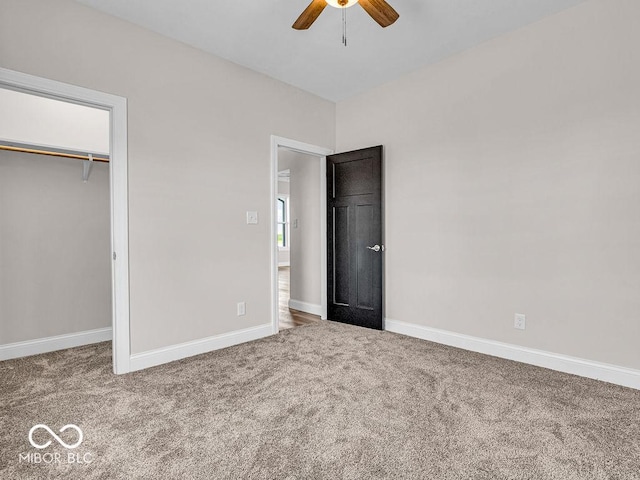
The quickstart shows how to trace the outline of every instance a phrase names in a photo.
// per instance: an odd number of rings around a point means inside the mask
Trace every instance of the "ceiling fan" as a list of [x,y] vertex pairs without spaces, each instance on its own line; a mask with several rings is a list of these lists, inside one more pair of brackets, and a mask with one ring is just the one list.
[[302,13],[295,22],[292,27],[298,30],[303,30],[307,29],[312,25],[328,4],[334,7],[344,9],[357,3],[383,28],[392,24],[399,18],[399,14],[384,0],[313,0]]

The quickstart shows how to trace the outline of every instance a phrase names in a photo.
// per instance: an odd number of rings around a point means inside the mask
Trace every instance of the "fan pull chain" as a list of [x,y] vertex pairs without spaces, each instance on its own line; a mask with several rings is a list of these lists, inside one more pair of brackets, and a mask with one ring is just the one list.
[[342,40],[343,46],[347,47],[347,30],[346,7],[342,7],[342,15],[343,31]]

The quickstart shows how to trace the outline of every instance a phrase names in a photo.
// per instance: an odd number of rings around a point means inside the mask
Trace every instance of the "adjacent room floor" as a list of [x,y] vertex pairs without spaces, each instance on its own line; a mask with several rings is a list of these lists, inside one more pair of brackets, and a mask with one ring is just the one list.
[[279,267],[278,271],[279,289],[279,329],[293,328],[299,326],[311,324],[319,320],[319,316],[289,308],[290,290],[290,267]]

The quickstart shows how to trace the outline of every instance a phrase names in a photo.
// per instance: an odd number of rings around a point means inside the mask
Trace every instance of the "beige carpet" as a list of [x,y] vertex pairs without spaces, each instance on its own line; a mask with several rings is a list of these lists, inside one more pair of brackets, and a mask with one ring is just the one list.
[[[124,376],[111,375],[110,345],[106,343],[0,363],[0,479],[57,478],[100,479],[358,479],[381,478],[414,479],[640,479],[640,392],[388,333],[326,322],[285,331],[276,336]],[[36,424],[45,424],[68,445],[79,439],[73,428],[59,433],[64,424],[76,424],[84,432],[83,444],[69,451],[42,427],[31,436],[38,446],[51,439],[53,444],[38,451],[28,441],[29,430]],[[34,451],[51,460],[60,454],[61,462],[33,463]],[[91,463],[67,462],[70,453]]]

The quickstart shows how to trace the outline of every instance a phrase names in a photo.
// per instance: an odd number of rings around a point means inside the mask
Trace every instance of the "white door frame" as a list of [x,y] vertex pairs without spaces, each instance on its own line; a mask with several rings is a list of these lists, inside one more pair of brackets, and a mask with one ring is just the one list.
[[128,213],[127,99],[121,97],[6,69],[0,67],[0,87],[102,109],[110,112],[110,160],[109,164],[110,176],[111,216],[111,243],[114,260],[112,264],[112,291],[113,365],[114,373],[120,374],[130,372],[129,290]]
[[[270,191],[271,195],[270,236],[271,267],[272,329],[273,335],[279,332],[278,319],[279,315],[278,280],[278,254],[276,225],[277,213],[277,204],[276,199],[278,191],[278,150],[280,146],[296,152],[319,157],[323,160],[326,156],[335,153],[330,149],[273,135],[271,135],[271,186]],[[321,278],[321,319],[327,319],[327,269],[326,260],[327,256],[326,243],[326,162],[321,161],[320,172],[320,225],[321,247],[319,255]]]

